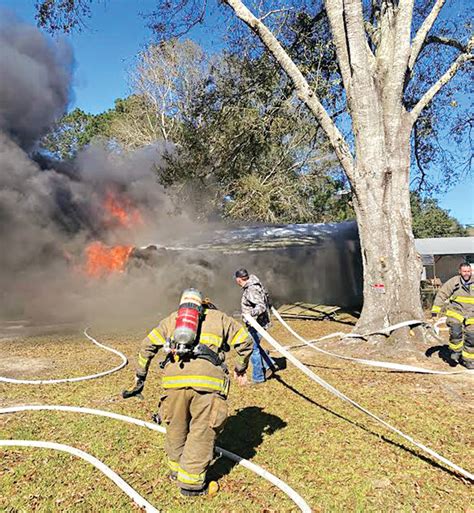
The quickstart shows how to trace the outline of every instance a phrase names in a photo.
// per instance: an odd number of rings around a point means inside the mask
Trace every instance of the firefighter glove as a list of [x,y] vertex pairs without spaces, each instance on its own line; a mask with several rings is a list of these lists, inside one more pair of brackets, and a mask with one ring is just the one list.
[[139,395],[143,390],[144,388],[145,382],[145,378],[137,376],[136,379],[135,387],[131,390],[124,390],[122,393],[122,397],[125,399]]

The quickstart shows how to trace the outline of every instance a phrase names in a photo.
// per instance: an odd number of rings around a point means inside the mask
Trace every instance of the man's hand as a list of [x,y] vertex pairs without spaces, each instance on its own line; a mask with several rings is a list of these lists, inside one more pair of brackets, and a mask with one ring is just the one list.
[[234,371],[234,378],[237,382],[239,386],[245,386],[247,383],[247,377],[245,372],[243,373],[239,373],[236,371]]
[[145,378],[140,377],[136,375],[135,381],[135,385],[133,389],[131,390],[124,390],[122,393],[122,397],[125,399],[139,395],[143,391],[145,383]]

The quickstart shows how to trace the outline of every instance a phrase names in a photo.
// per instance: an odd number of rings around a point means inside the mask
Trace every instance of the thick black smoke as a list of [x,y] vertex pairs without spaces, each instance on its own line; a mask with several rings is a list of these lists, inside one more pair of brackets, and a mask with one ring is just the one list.
[[0,18],[0,238],[2,250],[0,254],[0,276],[2,295],[1,301],[3,310],[11,308],[17,295],[28,294],[26,284],[30,276],[27,271],[49,257],[56,247],[59,234],[52,221],[56,209],[54,196],[55,182],[65,179],[59,176],[51,177],[42,172],[28,154],[36,142],[48,129],[54,120],[66,110],[70,93],[72,59],[70,49],[63,44],[53,46],[38,30],[20,22],[7,12],[2,11]]
[[22,148],[29,149],[49,128],[54,120],[64,113],[70,97],[71,76],[73,60],[70,47],[64,43],[51,44],[36,28],[20,22],[7,12],[2,11],[0,17],[0,68],[1,72],[0,89],[0,130],[16,141]]
[[[92,146],[80,153],[74,162],[55,163],[33,157],[39,149],[37,142],[66,110],[71,95],[72,51],[65,43],[53,43],[38,30],[17,20],[11,15],[3,12],[0,17],[0,281],[0,317],[23,317],[46,318],[60,314],[67,318],[90,312],[97,315],[107,310],[116,316],[121,308],[128,310],[151,308],[158,289],[149,276],[131,277],[129,281],[88,282],[81,269],[84,247],[95,239],[107,244],[140,245],[150,240],[162,243],[167,235],[175,235],[189,226],[185,217],[169,219],[172,206],[156,180],[153,169],[162,159],[164,148],[158,145],[129,154],[110,152],[99,146]],[[104,211],[104,200],[110,191],[127,198],[140,209],[142,222],[132,227],[113,226]]]
[[[53,162],[46,155],[38,159],[38,141],[66,110],[71,93],[72,53],[65,43],[52,43],[36,29],[17,21],[10,15],[0,14],[0,318],[26,318],[44,322],[59,319],[79,321],[86,317],[95,322],[102,318],[116,320],[136,316],[156,319],[176,306],[181,290],[192,285],[199,288],[220,306],[229,309],[237,307],[240,293],[232,278],[233,268],[245,266],[262,277],[275,298],[340,301],[336,289],[347,295],[347,266],[353,266],[355,250],[341,245],[345,241],[354,246],[353,236],[337,229],[327,236],[332,244],[324,244],[312,233],[313,244],[294,253],[287,246],[266,251],[249,251],[245,241],[229,255],[224,249],[217,251],[221,234],[203,251],[147,250],[135,253],[128,272],[101,279],[89,279],[84,272],[84,250],[93,241],[114,245],[141,246],[151,244],[176,246],[176,240],[206,230],[213,232],[214,226],[200,226],[187,211],[186,205],[178,205],[181,215],[157,181],[154,168],[164,164],[163,154],[172,150],[159,143],[131,153],[112,151],[98,145],[91,145],[79,154],[73,162]],[[139,209],[142,222],[123,227],[108,219],[103,203],[110,191],[127,199]],[[319,272],[332,267],[342,282],[336,286],[331,274]],[[315,271],[328,280],[310,278]],[[239,233],[235,237],[245,239],[245,233]],[[203,241],[199,233],[195,241]],[[316,244],[317,259],[313,258]]]

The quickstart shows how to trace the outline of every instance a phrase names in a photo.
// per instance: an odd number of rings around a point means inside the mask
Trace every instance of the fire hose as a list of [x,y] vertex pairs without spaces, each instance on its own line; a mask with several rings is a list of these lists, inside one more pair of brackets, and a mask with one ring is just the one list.
[[[142,497],[111,469],[88,453],[67,445],[41,441],[21,440],[0,440],[0,446],[22,446],[48,448],[70,453],[89,462],[101,471],[118,486],[133,500],[141,507],[145,507],[146,511],[156,513],[158,510]],[[0,409],[0,414],[36,410],[48,410],[69,411],[97,415],[111,418],[151,429],[162,433],[166,432],[165,428],[136,418],[95,409],[65,406],[28,405]],[[308,513],[311,509],[301,496],[287,484],[269,472],[255,464],[233,453],[222,448],[216,447],[217,452],[262,477],[282,490],[303,512]],[[81,377],[46,380],[22,380],[0,377],[0,382],[19,384],[52,384],[81,381],[99,378],[116,372],[124,367],[128,362],[126,356],[119,351],[100,343],[88,334],[86,329],[83,334],[92,342],[99,347],[114,353],[121,357],[122,361],[121,365],[110,370],[95,374]]]
[[450,467],[469,480],[474,481],[474,474],[470,473],[454,463],[440,455],[428,447],[418,442],[395,427],[391,425],[356,402],[351,399],[317,375],[301,362],[292,354],[284,348],[251,317],[247,314],[244,314],[244,320],[250,325],[281,354],[294,364],[301,371],[332,394],[356,408],[381,424],[389,430],[397,434],[437,460]]
[[[24,446],[48,448],[68,452],[89,462],[105,474],[135,502],[141,507],[145,507],[146,511],[154,513],[159,511],[147,501],[114,472],[99,460],[85,452],[70,446],[56,443],[25,440],[0,440],[0,446]],[[95,415],[110,418],[143,427],[162,433],[166,433],[165,428],[156,424],[132,417],[102,410],[88,408],[58,405],[26,405],[0,408],[0,414],[8,414],[29,411],[53,411],[72,412]],[[216,454],[222,455],[257,474],[279,488],[305,513],[310,513],[311,509],[301,496],[287,484],[274,475],[257,465],[235,454],[220,447],[216,447]]]
[[71,382],[77,382],[99,378],[117,372],[127,365],[128,361],[125,355],[119,351],[110,347],[100,343],[87,333],[88,329],[85,329],[83,333],[92,343],[101,348],[117,355],[122,359],[122,363],[118,367],[92,375],[83,376],[72,378],[67,378],[43,380],[22,380],[4,377],[0,376],[0,382],[16,384],[36,384],[40,385],[49,384],[55,384]]
[[157,509],[139,494],[118,475],[106,465],[93,456],[79,449],[63,444],[42,441],[22,440],[0,440],[0,447],[30,447],[52,449],[68,453],[81,458],[91,464],[99,470],[115,483],[120,488],[139,506],[145,509],[149,513],[158,513]]
[[[363,338],[375,334],[387,334],[394,330],[413,325],[423,324],[423,321],[415,320],[406,321],[365,335],[364,336],[352,333],[336,332],[311,341],[306,340],[302,337],[285,322],[277,310],[272,307],[272,312],[280,323],[294,336],[299,340],[312,349],[328,356],[346,360],[370,366],[389,369],[397,371],[441,375],[451,375],[464,373],[470,371],[466,369],[459,371],[441,371],[397,363],[355,358],[338,354],[322,349],[314,345],[313,343],[338,337],[341,338]],[[435,331],[439,329],[438,324],[444,319],[440,319],[434,326]]]

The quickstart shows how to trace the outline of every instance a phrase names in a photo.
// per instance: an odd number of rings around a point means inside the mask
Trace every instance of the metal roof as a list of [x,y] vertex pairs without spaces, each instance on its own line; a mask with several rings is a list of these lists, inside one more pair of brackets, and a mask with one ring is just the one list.
[[453,255],[464,254],[462,255],[474,254],[474,237],[453,237],[451,238],[436,238],[416,239],[415,244],[417,251],[422,255]]

